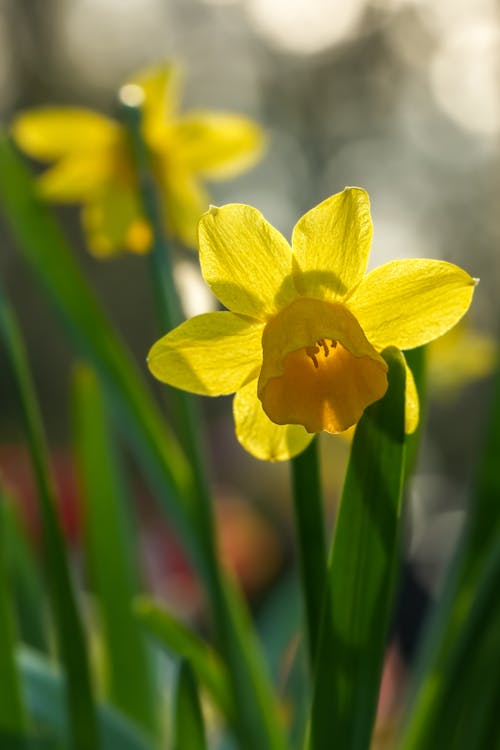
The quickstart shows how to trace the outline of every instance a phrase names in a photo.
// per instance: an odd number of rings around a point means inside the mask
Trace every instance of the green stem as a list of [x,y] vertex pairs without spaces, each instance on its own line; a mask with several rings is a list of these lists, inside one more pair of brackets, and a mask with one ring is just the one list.
[[[142,119],[140,106],[122,100],[122,108],[128,129],[136,167],[139,193],[144,214],[152,230],[152,246],[148,256],[158,321],[161,332],[165,333],[182,322],[183,314],[174,280],[173,269],[172,249],[165,235],[163,222],[158,200],[156,185],[152,174],[149,152],[141,133],[141,125]],[[198,496],[201,501],[200,509],[210,507],[211,500],[207,480],[208,472],[200,435],[200,410],[192,395],[180,390],[171,388],[169,392],[173,405],[177,426],[193,472]],[[208,525],[208,534],[212,533],[212,522],[211,513],[204,513],[203,523]]]
[[291,460],[292,480],[299,562],[304,600],[310,664],[312,674],[317,645],[320,622],[325,590],[327,557],[326,538],[322,502],[322,496],[320,483],[317,438],[313,438],[306,450]]

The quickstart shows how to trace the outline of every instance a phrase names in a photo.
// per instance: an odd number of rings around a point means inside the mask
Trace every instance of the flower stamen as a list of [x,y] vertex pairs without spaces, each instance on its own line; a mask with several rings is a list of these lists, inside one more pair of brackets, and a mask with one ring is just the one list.
[[330,346],[325,339],[321,338],[322,339],[318,339],[315,345],[311,347],[306,347],[305,351],[307,355],[313,362],[315,368],[318,369],[319,363],[316,355],[319,354],[321,348],[323,349],[323,353],[325,358],[329,355],[331,349],[335,349],[337,346],[337,341],[332,338]]
[[315,368],[318,369],[319,365],[316,355],[317,354],[319,353],[320,349],[321,348],[317,345],[316,345],[312,347],[306,347],[306,353],[308,357],[310,357],[313,362]]

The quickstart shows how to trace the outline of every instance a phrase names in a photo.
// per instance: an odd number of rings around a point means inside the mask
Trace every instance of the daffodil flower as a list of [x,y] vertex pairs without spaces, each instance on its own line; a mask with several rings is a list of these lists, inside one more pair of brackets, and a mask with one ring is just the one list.
[[[151,245],[151,230],[142,213],[128,135],[124,127],[118,121],[88,109],[69,107],[44,107],[20,113],[12,123],[12,134],[19,147],[33,158],[54,163],[38,180],[39,193],[48,201],[83,204],[82,220],[90,251],[98,257],[111,256],[124,249],[137,253],[147,252]],[[143,136],[151,154],[152,168],[159,187],[167,231],[188,246],[196,247],[196,226],[201,215],[208,207],[208,197],[202,185],[202,179],[225,179],[254,164],[261,152],[263,139],[261,129],[247,118],[235,114],[195,111],[182,115],[176,114],[178,70],[171,66],[161,66],[144,72],[128,82],[143,89]]]
[[[476,281],[458,266],[442,261],[417,259],[392,261],[365,275],[372,234],[368,194],[359,188],[348,188],[314,207],[300,219],[293,230],[292,245],[253,207],[236,204],[210,209],[199,222],[200,261],[204,278],[227,310],[192,317],[155,343],[148,356],[149,369],[157,378],[173,386],[204,395],[216,396],[236,392],[233,408],[237,437],[245,448],[257,458],[283,461],[301,452],[316,433],[323,431],[334,434],[343,432],[358,421],[366,407],[381,398],[387,389],[387,366],[380,352],[390,345],[403,350],[423,345],[449,330],[463,315],[470,305]],[[411,372],[407,368],[406,427],[410,433],[418,424],[418,399]]]

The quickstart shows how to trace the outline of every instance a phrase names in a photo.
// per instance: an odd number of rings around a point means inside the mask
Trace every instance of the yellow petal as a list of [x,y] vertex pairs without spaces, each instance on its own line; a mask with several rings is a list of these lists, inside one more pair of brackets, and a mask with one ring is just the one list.
[[138,85],[143,89],[145,98],[143,108],[143,129],[146,139],[150,146],[160,146],[166,129],[174,116],[178,103],[181,76],[179,67],[172,64],[164,64],[143,70],[131,78],[127,83]]
[[192,112],[179,119],[174,130],[175,146],[180,159],[187,168],[210,179],[223,179],[235,175],[254,164],[262,153],[263,141],[263,134],[261,129],[249,119],[242,116],[223,113]]
[[314,437],[299,425],[278,425],[270,421],[265,413],[257,396],[257,381],[253,380],[237,392],[233,402],[233,412],[237,437],[242,446],[251,454],[258,459],[270,461],[281,461],[289,459],[302,452]]
[[372,234],[369,199],[365,191],[358,188],[347,188],[342,192],[332,196],[305,214],[298,222],[293,231],[292,246],[296,263],[296,284],[301,294],[333,301],[343,298],[349,291],[361,281],[365,272],[370,249]]
[[231,204],[218,208],[213,207],[200,219],[199,230],[200,261],[204,278],[222,303],[232,311],[262,319],[274,314],[296,296],[292,275],[292,257],[290,247],[282,235],[270,225],[257,209],[241,204]]
[[343,432],[358,421],[366,407],[383,396],[387,388],[387,365],[366,339],[358,323],[349,311],[340,304],[299,297],[266,325],[262,338],[263,362],[259,378],[258,394],[268,418],[279,424],[301,424],[310,432],[326,431],[333,433]]
[[250,379],[255,377],[261,361],[261,346],[262,324],[241,317],[228,312],[213,312],[196,316],[186,321],[163,337],[153,345],[148,356],[148,366],[154,376],[165,383],[185,390],[204,395],[216,396],[233,393]]
[[161,169],[158,173],[163,199],[164,215],[168,233],[172,236],[178,238],[187,248],[196,248],[198,244],[198,224],[201,216],[208,209],[209,199],[207,194],[197,180],[190,174],[179,169],[172,169],[168,163],[162,162]]
[[82,154],[63,158],[51,168],[47,170],[38,178],[37,183],[41,194],[46,200],[61,202],[79,202],[87,200],[101,190],[103,181],[108,181],[112,172],[112,165],[106,154],[86,156]]
[[414,259],[393,261],[378,268],[368,274],[346,303],[359,322],[370,342],[379,350],[392,345],[404,350],[425,344],[444,333],[457,323],[470,306],[476,281],[465,271],[453,264],[435,260]]
[[405,396],[405,434],[412,434],[417,428],[419,421],[419,399],[412,371],[411,370],[405,360],[406,377]]
[[83,108],[56,108],[46,107],[21,113],[13,120],[12,133],[15,141],[20,148],[34,158],[50,161],[72,154],[87,153],[96,150],[100,152],[112,147],[120,137],[121,127],[111,119],[91,110]]
[[151,231],[141,212],[137,196],[132,190],[118,184],[112,183],[103,186],[99,194],[90,201],[84,205],[82,212],[82,223],[87,236],[90,251],[97,257],[109,257],[124,249],[140,254],[145,252],[150,248],[152,237]]

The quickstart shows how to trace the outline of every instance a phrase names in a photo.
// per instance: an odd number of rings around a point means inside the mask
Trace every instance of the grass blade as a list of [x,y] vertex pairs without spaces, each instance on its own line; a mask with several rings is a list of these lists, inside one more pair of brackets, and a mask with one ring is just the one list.
[[345,750],[366,750],[369,746],[375,713],[398,560],[399,521],[404,465],[404,403],[405,373],[402,355],[396,350],[385,350],[388,367],[389,387],[385,396],[366,410],[356,430],[335,531],[328,572],[327,595],[317,656],[309,742],[310,750],[330,750],[334,745]]
[[73,388],[73,403],[75,438],[82,498],[86,558],[94,591],[96,595],[99,617],[102,626],[110,699],[123,713],[140,724],[145,730],[154,733],[157,728],[152,674],[143,633],[132,611],[132,600],[137,591],[134,583],[136,566],[132,556],[133,544],[130,531],[130,518],[125,506],[127,496],[124,479],[119,469],[118,460],[109,432],[103,399],[96,376],[90,368],[81,365],[75,369]]
[[15,660],[15,626],[13,613],[11,605],[11,597],[6,564],[5,543],[6,526],[5,521],[5,510],[6,500],[0,484],[0,676],[0,732],[7,732],[21,735],[25,733],[28,725],[27,716],[21,692],[21,685]]
[[195,678],[189,664],[184,661],[180,662],[174,701],[174,729],[173,750],[207,750],[204,725]]
[[39,507],[42,522],[44,549],[58,642],[67,678],[68,696],[74,750],[86,750],[99,747],[94,705],[84,633],[74,595],[64,543],[55,509],[55,501],[49,474],[42,423],[29,371],[23,344],[16,322],[3,294],[0,289],[0,335],[3,340],[18,390],[23,419],[38,489]]
[[21,641],[41,652],[48,653],[49,649],[49,613],[46,601],[46,594],[38,560],[26,533],[18,513],[19,503],[18,498],[13,496],[10,487],[4,509],[4,516],[7,571],[11,584],[19,628],[19,636]]

